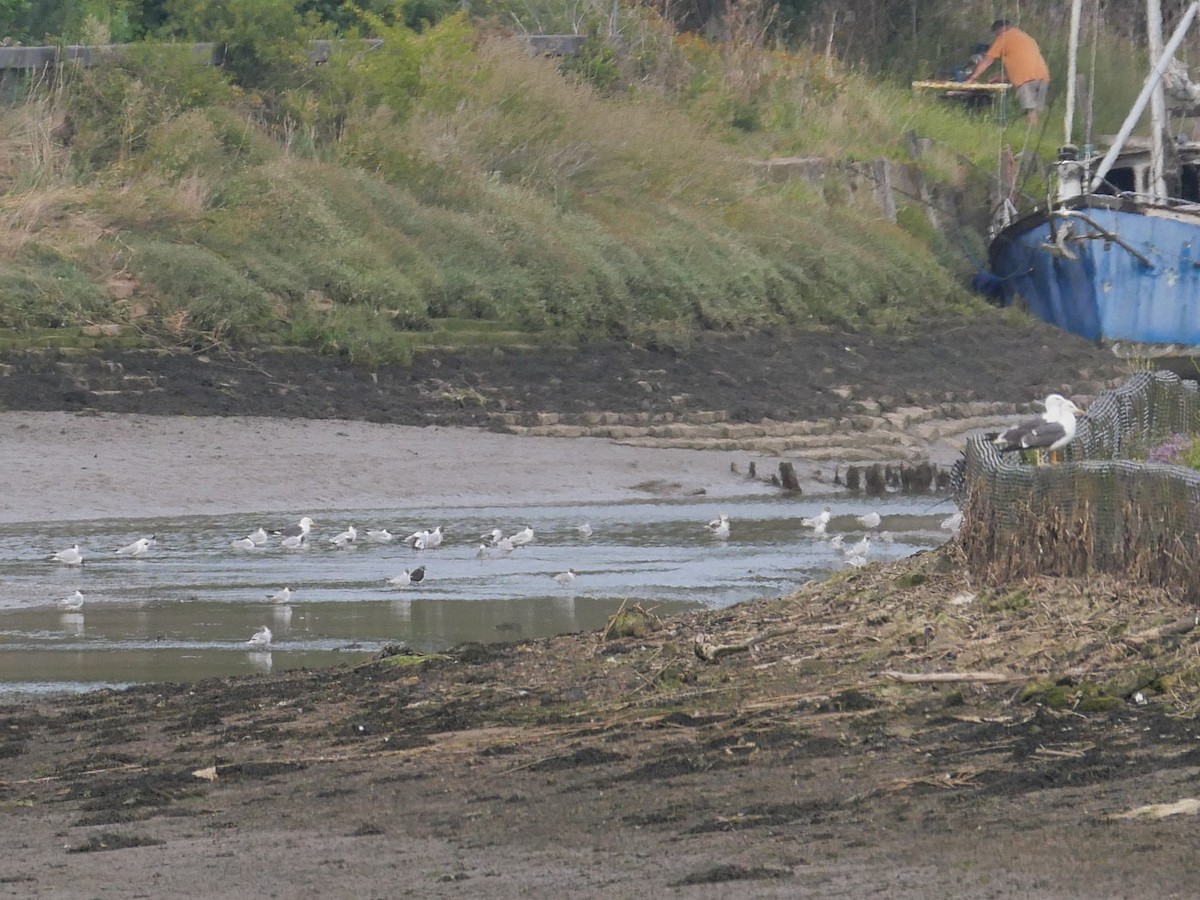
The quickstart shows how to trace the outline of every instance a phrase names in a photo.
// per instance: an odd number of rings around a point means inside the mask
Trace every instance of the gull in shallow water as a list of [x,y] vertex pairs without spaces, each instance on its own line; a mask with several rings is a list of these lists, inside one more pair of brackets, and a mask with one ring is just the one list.
[[952,514],[941,521],[939,527],[943,530],[954,532],[958,531],[962,524],[963,520],[963,512],[957,511]]
[[314,522],[312,518],[307,515],[301,518],[297,524],[287,526],[271,533],[287,538],[300,536],[307,537]]
[[570,568],[564,572],[559,573],[553,576],[554,580],[563,588],[567,588],[571,586],[578,575]]
[[530,524],[526,524],[524,528],[512,535],[510,535],[508,539],[513,547],[523,546],[532,542],[534,538],[534,530]]
[[503,531],[499,528],[493,528],[492,530],[481,535],[480,539],[491,546],[497,545],[504,536]]
[[717,518],[707,523],[707,527],[714,537],[720,540],[725,540],[729,538],[730,534],[730,522],[727,514],[721,513]]
[[80,565],[83,561],[83,555],[79,548],[79,544],[74,544],[72,547],[61,550],[47,558],[51,561],[55,561],[63,563],[67,565]]
[[231,543],[234,548],[246,550],[253,550],[257,546],[251,537],[248,536],[243,538],[235,539]]
[[387,543],[392,541],[395,537],[385,527],[384,529],[367,530],[367,537],[371,540],[381,543]]
[[343,547],[347,546],[355,541],[357,537],[357,530],[352,524],[344,531],[330,539],[330,543],[338,547]]
[[[801,524],[806,527],[819,529],[823,529],[828,523],[831,517],[831,508],[826,505],[821,512],[814,516],[805,518],[801,520]],[[823,533],[823,530],[818,532]]]
[[432,530],[423,530],[415,532],[406,539],[415,549],[420,550],[433,549],[439,546],[443,540],[443,526],[439,525]]
[[253,649],[259,649],[269,647],[272,640],[272,634],[270,629],[265,624],[258,629],[258,631],[245,643]]
[[870,548],[870,539],[865,536],[853,545],[843,549],[848,557],[866,557]]
[[290,587],[285,587],[280,590],[272,594],[268,592],[267,597],[271,602],[284,604],[288,603],[294,594]]
[[411,582],[411,574],[408,569],[404,569],[400,574],[386,579],[387,583],[393,586],[399,587],[408,586]]
[[873,511],[866,514],[857,516],[856,519],[860,524],[867,528],[873,529],[879,526],[881,522],[881,515],[877,512]]
[[264,544],[268,541],[268,534],[261,526],[248,535],[248,539],[256,546],[260,546]]
[[586,522],[576,527],[576,529],[582,538],[589,538],[593,533],[592,525]]
[[117,555],[132,557],[137,557],[146,553],[156,542],[155,536],[148,537],[150,538],[143,537],[127,545],[120,548],[115,551]]
[[412,583],[419,583],[425,578],[426,571],[424,566],[420,566],[410,571],[409,575]]
[[300,534],[298,535],[291,535],[283,538],[281,542],[281,546],[286,549],[299,549],[305,547],[307,542],[307,534]]
[[57,601],[57,605],[60,610],[71,612],[75,612],[82,609],[84,599],[82,594],[79,590],[75,590],[72,594]]

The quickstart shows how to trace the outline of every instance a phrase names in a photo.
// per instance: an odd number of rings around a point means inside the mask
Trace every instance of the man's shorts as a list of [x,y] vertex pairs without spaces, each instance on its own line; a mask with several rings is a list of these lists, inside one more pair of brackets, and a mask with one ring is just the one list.
[[1021,108],[1026,111],[1035,110],[1040,111],[1044,109],[1048,90],[1048,81],[1035,80],[1026,82],[1015,88],[1016,96]]

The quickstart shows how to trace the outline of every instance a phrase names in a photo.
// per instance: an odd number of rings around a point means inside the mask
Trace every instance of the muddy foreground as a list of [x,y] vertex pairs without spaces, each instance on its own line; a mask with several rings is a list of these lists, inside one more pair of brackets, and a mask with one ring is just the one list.
[[[1198,746],[1192,613],[1168,593],[1116,581],[1040,578],[1023,584],[989,585],[971,579],[952,545],[887,567],[874,565],[783,597],[663,622],[637,608],[608,633],[570,635],[543,642],[463,647],[436,657],[415,657],[402,648],[353,668],[242,678],[28,702],[0,708],[0,895],[20,897],[559,897],[1194,897]],[[1107,363],[1093,348],[1060,342],[1020,389],[1033,396],[1101,376]],[[1012,343],[980,341],[950,375],[957,391],[977,391],[972,399],[1017,402],[1017,386],[986,377],[1012,360],[982,355],[989,345],[1011,353]],[[824,365],[796,395],[824,395],[844,383]],[[99,478],[88,486],[90,507],[100,508],[112,483]],[[177,470],[201,490],[211,462]],[[919,371],[910,371],[909,397],[932,396]],[[143,405],[137,413],[180,412]]]

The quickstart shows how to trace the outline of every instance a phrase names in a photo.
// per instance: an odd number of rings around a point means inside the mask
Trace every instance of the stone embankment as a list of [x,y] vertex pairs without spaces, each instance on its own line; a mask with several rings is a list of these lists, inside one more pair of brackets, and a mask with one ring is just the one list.
[[884,411],[872,402],[856,403],[857,411],[839,418],[810,421],[741,423],[731,421],[724,410],[693,413],[588,413],[572,416],[555,413],[494,413],[492,427],[506,432],[543,436],[608,438],[627,445],[655,448],[736,450],[812,462],[913,464],[926,461],[947,466],[955,460],[971,434],[1004,428],[1025,412],[1012,403],[990,402],[945,403],[932,408],[911,406]]

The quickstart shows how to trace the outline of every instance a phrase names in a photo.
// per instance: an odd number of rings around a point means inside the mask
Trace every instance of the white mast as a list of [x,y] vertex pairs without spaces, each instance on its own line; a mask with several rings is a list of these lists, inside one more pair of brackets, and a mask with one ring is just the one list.
[[[1160,199],[1166,197],[1166,186],[1164,178],[1164,168],[1166,117],[1165,98],[1161,76],[1156,80],[1151,96],[1151,161],[1148,187],[1153,196]],[[1159,59],[1162,53],[1162,24],[1160,0],[1147,0],[1147,31],[1150,62]]]
[[1072,0],[1068,53],[1068,68],[1066,110],[1064,125],[1065,136],[1063,141],[1067,145],[1073,145],[1073,121],[1076,104],[1077,59],[1082,0]]
[[1174,55],[1200,7],[1200,0],[1196,0],[1189,7],[1146,81],[1140,94],[1112,145],[1102,161],[1091,181],[1089,188],[1093,191],[1097,189],[1111,168],[1145,108],[1155,85],[1160,82],[1170,60]]

